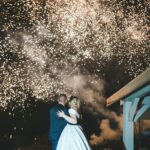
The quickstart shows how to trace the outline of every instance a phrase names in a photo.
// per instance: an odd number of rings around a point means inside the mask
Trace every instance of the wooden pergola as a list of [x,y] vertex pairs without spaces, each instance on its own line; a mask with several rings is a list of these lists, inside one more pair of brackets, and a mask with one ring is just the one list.
[[116,102],[121,101],[123,102],[123,140],[126,150],[134,150],[134,122],[135,122],[139,119],[150,119],[150,68],[149,68],[140,75],[138,76],[122,88],[107,99],[107,106],[109,106]]

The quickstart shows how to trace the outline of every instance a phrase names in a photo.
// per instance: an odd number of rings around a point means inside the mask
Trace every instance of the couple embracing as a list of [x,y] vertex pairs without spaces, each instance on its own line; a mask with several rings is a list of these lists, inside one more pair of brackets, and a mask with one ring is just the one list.
[[80,118],[79,112],[78,111],[80,106],[80,102],[78,98],[75,96],[71,96],[69,102],[69,107],[70,105],[69,111],[65,106],[67,102],[67,97],[65,94],[61,94],[58,99],[58,104],[51,108],[50,111],[50,134],[49,132],[50,139],[52,143],[53,150],[91,150],[91,149],[86,139],[81,127],[78,122]]

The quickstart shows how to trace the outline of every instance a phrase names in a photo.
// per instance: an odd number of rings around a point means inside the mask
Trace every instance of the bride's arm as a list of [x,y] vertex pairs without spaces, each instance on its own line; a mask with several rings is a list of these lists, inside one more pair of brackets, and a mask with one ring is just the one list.
[[75,115],[71,114],[69,115],[71,116],[67,116],[63,111],[58,111],[57,115],[60,117],[64,118],[66,121],[72,124],[77,124],[77,119]]

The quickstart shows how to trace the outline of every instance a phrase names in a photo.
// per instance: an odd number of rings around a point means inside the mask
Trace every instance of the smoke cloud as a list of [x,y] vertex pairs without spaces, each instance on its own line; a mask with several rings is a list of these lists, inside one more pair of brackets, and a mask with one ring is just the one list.
[[[98,79],[95,77],[91,76],[87,76],[79,74],[77,75],[72,76],[69,78],[65,79],[65,82],[70,89],[72,89],[72,94],[74,94],[78,96],[83,102],[93,115],[104,114],[107,119],[100,121],[99,126],[101,133],[98,137],[94,133],[91,137],[90,143],[93,145],[101,144],[103,142],[109,140],[118,140],[122,135],[122,131],[123,127],[122,126],[123,122],[123,118],[122,115],[118,116],[115,112],[108,110],[105,105],[106,99],[104,96],[105,85],[105,81]],[[117,124],[117,125],[116,129],[112,129],[111,125],[110,124],[110,119],[115,121]]]
[[[113,113],[112,117],[115,117],[111,119],[114,119],[117,123],[118,124],[116,129],[112,129],[110,125],[110,121],[111,120],[107,119],[102,120],[99,127],[101,131],[100,135],[98,136],[94,134],[91,137],[90,143],[93,145],[97,145],[103,143],[104,141],[119,140],[119,139],[122,135],[122,124],[123,124],[122,120],[122,116],[118,116],[114,113],[116,112],[111,112]],[[109,117],[108,115],[107,117]]]

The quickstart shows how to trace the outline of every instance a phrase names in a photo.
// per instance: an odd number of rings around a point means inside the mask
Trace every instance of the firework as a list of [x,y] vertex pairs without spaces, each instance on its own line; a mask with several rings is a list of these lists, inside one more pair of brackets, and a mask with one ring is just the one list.
[[[16,101],[18,105],[23,106],[29,92],[38,99],[47,100],[52,96],[58,93],[63,92],[70,94],[74,93],[74,88],[67,83],[66,79],[71,79],[75,76],[80,75],[90,80],[83,81],[87,83],[99,82],[100,78],[96,78],[103,68],[107,67],[107,62],[111,62],[114,58],[117,59],[118,65],[124,68],[125,72],[128,72],[131,77],[136,76],[148,67],[150,66],[150,55],[148,39],[148,6],[149,4],[147,0],[141,2],[129,4],[123,0],[119,2],[115,0],[105,0],[99,1],[93,0],[89,1],[85,0],[44,0],[46,1],[32,0],[17,1],[9,0],[4,0],[0,2],[1,28],[0,46],[1,60],[1,96],[0,107],[6,109],[8,104]],[[92,79],[84,75],[88,75],[91,69],[93,70]],[[88,69],[88,64],[93,64],[94,68]],[[94,93],[92,88],[88,92]],[[101,94],[101,89],[97,91]],[[95,99],[89,101],[92,103]]]

